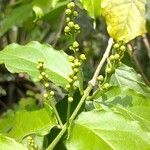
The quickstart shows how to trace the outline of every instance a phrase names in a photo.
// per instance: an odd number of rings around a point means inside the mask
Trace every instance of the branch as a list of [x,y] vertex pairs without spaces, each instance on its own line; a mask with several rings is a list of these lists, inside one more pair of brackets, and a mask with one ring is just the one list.
[[146,47],[148,56],[150,59],[150,45],[146,35],[145,34],[141,37],[143,37],[143,41]]

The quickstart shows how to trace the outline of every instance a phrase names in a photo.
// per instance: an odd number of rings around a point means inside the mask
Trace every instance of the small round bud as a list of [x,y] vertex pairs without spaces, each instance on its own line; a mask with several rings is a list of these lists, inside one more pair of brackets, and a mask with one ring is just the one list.
[[67,84],[66,87],[66,89],[70,89],[71,88],[70,84]]
[[79,43],[76,41],[74,42],[73,43],[73,48],[78,48],[79,47]]
[[70,15],[72,13],[71,9],[66,9],[65,13],[67,14],[65,15]]
[[119,44],[117,43],[116,43],[112,46],[116,49],[120,48],[119,47]]
[[75,51],[78,52],[79,50],[79,48],[76,48]]
[[66,33],[70,32],[70,29],[67,25],[64,30],[65,34]]
[[78,79],[77,76],[74,76],[73,79],[75,81]]
[[75,3],[74,2],[71,2],[66,6],[70,9],[75,7]]
[[41,72],[41,75],[44,76],[47,74],[45,72]]
[[74,11],[73,14],[76,18],[78,16],[78,12],[76,11]]
[[39,75],[39,79],[42,80],[43,78],[43,76]]
[[72,62],[76,59],[72,56],[69,56],[69,61]]
[[79,70],[78,68],[74,68],[73,70],[76,74],[77,72],[78,74]]
[[70,78],[68,79],[69,83],[72,83],[74,81]]
[[109,58],[110,61],[113,61],[115,59],[114,55],[111,55]]
[[46,73],[45,77],[48,78],[48,75]]
[[120,56],[119,54],[115,54],[114,59],[117,60],[121,57]]
[[74,22],[70,21],[69,23],[68,21],[68,26],[71,28],[75,27],[74,26]]
[[112,71],[112,69],[111,68],[107,68],[106,71],[107,73],[111,73]]
[[81,60],[86,60],[86,56],[83,54],[81,54],[80,57]]
[[46,92],[44,95],[44,98],[47,98],[48,96],[48,94]]
[[44,85],[45,87],[49,87],[49,83],[45,83]]
[[105,83],[103,86],[103,88],[107,90],[110,86],[108,83]]
[[75,24],[74,27],[77,31],[78,30],[80,29],[80,26],[77,24]]
[[31,141],[33,139],[31,138],[33,137],[29,136],[28,135],[27,140]]
[[54,91],[50,91],[50,95],[53,96],[54,96],[55,92],[54,94]]
[[75,73],[72,73],[68,75],[70,76],[68,77],[73,78],[74,74]]
[[68,97],[68,102],[73,102],[73,97]]
[[80,62],[76,62],[74,63],[75,67],[77,67],[81,66],[81,63]]
[[67,24],[70,20],[70,18],[68,16],[66,19]]
[[105,78],[101,75],[99,75],[97,79],[100,81],[103,81],[104,79]]
[[125,51],[126,49],[126,48],[123,44],[120,48],[121,51]]

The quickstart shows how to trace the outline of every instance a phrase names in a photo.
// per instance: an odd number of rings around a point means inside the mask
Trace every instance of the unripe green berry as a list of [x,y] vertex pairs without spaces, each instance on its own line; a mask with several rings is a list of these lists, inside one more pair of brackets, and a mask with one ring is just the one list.
[[41,75],[44,76],[47,74],[45,72],[41,72]]
[[105,78],[101,75],[99,75],[97,79],[100,81],[103,81],[104,79]]
[[112,69],[111,68],[107,68],[106,71],[107,73],[111,73],[112,71]]
[[83,54],[81,54],[80,57],[81,60],[86,60],[86,56]]
[[79,48],[76,48],[75,51],[78,52],[79,50]]
[[45,77],[48,78],[48,75],[46,73]]
[[81,63],[80,62],[76,62],[74,63],[75,67],[77,67],[81,66]]
[[54,96],[55,92],[54,94],[54,91],[50,91],[50,95],[53,96]]
[[73,14],[76,18],[78,16],[78,12],[76,11],[74,11]]
[[126,48],[123,44],[120,48],[121,51],[125,51],[126,49]]
[[77,24],[75,24],[74,27],[77,31],[78,30],[80,29],[80,26]]
[[64,30],[65,34],[66,33],[70,32],[70,29],[67,25]]
[[71,9],[66,9],[65,13],[67,14],[65,15],[70,15],[72,13]]
[[73,102],[73,97],[68,97],[68,102]]
[[72,62],[75,60],[75,57],[71,56],[69,56],[69,61]]
[[119,47],[119,44],[117,43],[116,43],[112,46],[116,49],[120,48]]
[[120,56],[119,54],[115,54],[114,59],[117,60],[121,57]]
[[76,41],[74,42],[73,43],[73,48],[75,48],[79,47],[79,43]]
[[66,6],[70,9],[75,7],[75,3],[74,2],[71,2]]
[[74,22],[70,21],[69,23],[68,21],[68,26],[71,28],[75,27],[74,26]]
[[78,79],[77,76],[74,76],[73,79],[75,81]]
[[74,81],[70,78],[68,79],[69,83],[72,83]]
[[69,22],[70,20],[70,18],[68,16],[66,19],[66,22]]

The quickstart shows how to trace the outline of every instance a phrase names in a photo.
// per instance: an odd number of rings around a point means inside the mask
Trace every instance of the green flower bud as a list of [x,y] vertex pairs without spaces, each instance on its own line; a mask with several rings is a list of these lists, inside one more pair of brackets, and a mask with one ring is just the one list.
[[76,11],[74,11],[73,14],[76,18],[78,16],[78,12]]
[[110,61],[113,61],[115,58],[114,54],[113,56],[112,54],[109,58]]
[[49,83],[45,83],[44,85],[45,87],[49,87]]
[[115,54],[114,59],[117,60],[121,57],[120,56],[119,54]]
[[70,29],[67,25],[64,30],[65,34],[66,33],[70,32]]
[[77,24],[75,24],[74,27],[77,31],[78,30],[80,29],[80,26]]
[[66,86],[66,89],[70,89],[71,87],[70,83],[69,85],[68,83]]
[[43,78],[43,76],[39,75],[39,79],[42,80]]
[[75,81],[78,79],[77,76],[74,76],[73,79]]
[[72,28],[74,27],[74,22],[70,21],[68,24],[69,27]]
[[105,78],[101,75],[99,75],[97,79],[100,81],[103,81],[104,79]]
[[76,41],[74,42],[73,43],[73,48],[78,48],[79,47],[79,43]]
[[111,68],[107,68],[106,71],[107,73],[111,73],[112,71],[112,69]]
[[70,15],[72,13],[71,9],[66,9],[65,13],[67,14],[65,15]]
[[121,51],[125,51],[126,49],[126,48],[123,44],[120,48]]
[[69,22],[70,20],[70,18],[68,16],[66,19],[66,22]]
[[69,56],[69,61],[72,62],[76,59],[72,56]]
[[74,80],[70,78],[68,79],[69,83],[72,83],[73,81]]
[[54,96],[55,92],[54,94],[54,91],[50,91],[50,95],[53,96]]
[[67,6],[67,8],[69,8],[70,9],[75,7],[75,3],[74,2],[70,2]]
[[118,49],[120,45],[117,43],[116,43],[112,46],[116,49]]
[[86,60],[86,56],[83,54],[81,54],[80,57],[81,60]]
[[73,102],[73,97],[68,97],[68,102]]
[[76,74],[77,72],[78,74],[79,70],[78,68],[74,68],[73,70]]
[[47,74],[45,72],[41,72],[41,75],[44,76]]
[[48,94],[46,93],[44,93],[44,98],[48,98]]
[[106,83],[103,85],[103,88],[107,90],[110,86],[110,84]]

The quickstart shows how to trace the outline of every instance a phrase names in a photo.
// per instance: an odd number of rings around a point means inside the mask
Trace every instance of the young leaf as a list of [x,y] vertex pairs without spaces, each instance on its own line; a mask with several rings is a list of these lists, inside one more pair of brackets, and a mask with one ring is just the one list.
[[15,140],[0,134],[0,149],[3,150],[26,150],[28,149],[21,144],[16,142]]
[[110,35],[112,37],[117,41],[122,40],[126,42],[127,42],[142,34],[146,33],[146,26],[145,28],[146,22],[145,15],[146,11],[145,8],[146,0],[103,0],[102,3],[102,11],[104,18],[105,16],[106,22],[108,27],[107,28]]
[[16,114],[14,120],[14,124],[11,130],[8,134],[8,136],[15,138],[15,139],[20,141],[21,140],[26,136],[31,134],[44,135],[46,134],[57,124],[56,121],[55,117],[51,110],[48,111],[44,108],[42,109],[31,111],[24,110],[16,112]]
[[149,149],[150,145],[150,135],[142,129],[138,122],[136,121],[132,121],[127,118],[124,117],[118,113],[101,111],[93,111],[89,112],[85,112],[79,115],[78,119],[74,121],[73,125],[72,126],[69,140],[67,140],[66,145],[68,150],[76,150],[74,149],[82,150],[87,149],[85,150],[90,150],[92,149],[97,150],[101,149],[106,150],[113,150],[111,149],[120,150],[127,150],[125,149],[131,150],[135,149],[137,150],[146,149],[144,150]]
[[118,85],[123,88],[127,88],[132,89],[139,93],[144,94],[142,95],[150,97],[150,88],[147,86],[145,84],[142,80],[141,76],[137,74],[134,70],[134,69],[131,68],[127,66],[124,65],[116,69],[115,73],[112,75],[111,80],[112,81],[110,81],[112,85]]
[[88,11],[90,17],[92,17],[94,19],[98,17],[100,17],[101,13],[101,1],[103,0],[79,0],[82,2],[84,9]]
[[40,60],[44,61],[44,65],[45,65],[49,80],[50,80],[56,84],[63,86],[65,86],[68,82],[68,74],[72,72],[70,64],[66,54],[62,51],[58,51],[53,48],[49,45],[43,45],[37,42],[30,42],[30,43],[24,46],[16,44],[12,44],[8,46],[2,51],[0,53],[1,62],[5,64],[7,69],[11,72],[14,73],[22,73],[20,72],[28,73],[31,77],[37,81],[39,76],[39,72],[37,68],[37,64],[39,60]]

